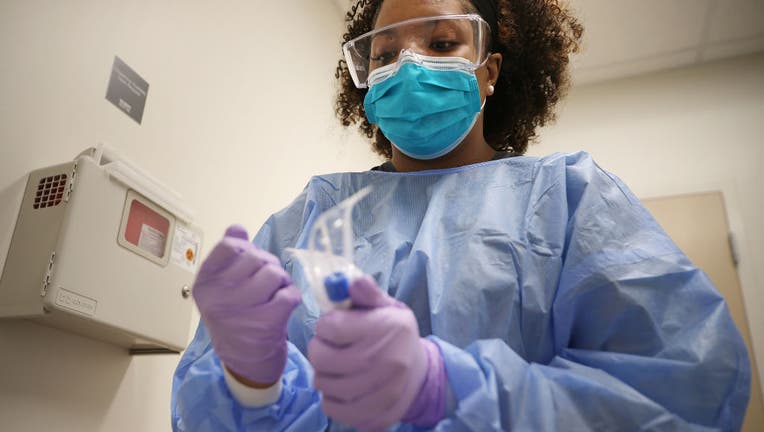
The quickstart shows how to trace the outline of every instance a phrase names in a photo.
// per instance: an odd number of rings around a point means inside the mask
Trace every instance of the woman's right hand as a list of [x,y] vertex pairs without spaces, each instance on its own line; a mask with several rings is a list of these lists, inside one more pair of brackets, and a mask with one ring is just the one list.
[[246,230],[242,226],[234,225],[227,229],[225,236],[215,247],[202,264],[193,287],[193,295],[211,339],[212,344],[221,361],[237,380],[253,387],[266,387],[277,382],[283,373],[287,358],[286,325],[291,313],[301,301],[301,292],[293,283],[276,256],[254,246],[249,240]]

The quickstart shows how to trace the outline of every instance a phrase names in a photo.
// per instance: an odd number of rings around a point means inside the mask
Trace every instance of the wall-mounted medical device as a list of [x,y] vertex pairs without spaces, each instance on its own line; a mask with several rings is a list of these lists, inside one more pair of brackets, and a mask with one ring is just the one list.
[[202,234],[178,195],[106,147],[87,149],[72,161],[33,171],[29,175],[0,282],[0,318],[26,318],[128,348],[132,353],[180,352],[187,344],[192,307],[190,289],[202,247]]

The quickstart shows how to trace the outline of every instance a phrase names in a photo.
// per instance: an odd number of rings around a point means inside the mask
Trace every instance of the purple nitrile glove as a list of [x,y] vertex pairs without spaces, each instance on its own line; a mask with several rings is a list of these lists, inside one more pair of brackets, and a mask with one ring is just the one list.
[[322,394],[322,407],[325,414],[341,423],[366,431],[384,430],[402,420],[423,427],[432,427],[445,416],[447,383],[442,354],[435,343],[420,337],[416,319],[410,308],[381,291],[372,278],[365,276],[354,281],[349,288],[353,308],[349,310],[335,310],[325,314],[318,320],[315,336],[308,346],[308,357],[315,370],[314,385]]
[[278,381],[285,367],[287,355],[286,326],[288,318],[301,299],[301,292],[292,282],[277,257],[256,247],[249,241],[246,230],[242,226],[233,225],[227,229],[225,236],[215,247],[202,264],[193,287],[193,295],[211,339],[212,345],[224,365],[235,374],[257,383],[270,384]]

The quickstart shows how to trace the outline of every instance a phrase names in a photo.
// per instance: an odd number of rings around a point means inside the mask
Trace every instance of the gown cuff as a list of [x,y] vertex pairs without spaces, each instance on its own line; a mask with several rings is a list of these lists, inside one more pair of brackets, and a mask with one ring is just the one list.
[[234,397],[242,406],[250,408],[257,408],[269,405],[275,403],[280,397],[282,390],[282,380],[280,379],[270,387],[262,389],[258,389],[247,386],[241,383],[223,366],[224,378],[229,390]]

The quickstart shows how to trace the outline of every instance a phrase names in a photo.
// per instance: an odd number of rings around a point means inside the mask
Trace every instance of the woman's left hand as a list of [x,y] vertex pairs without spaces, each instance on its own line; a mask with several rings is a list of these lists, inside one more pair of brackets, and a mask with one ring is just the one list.
[[367,431],[384,430],[403,419],[442,418],[445,411],[445,373],[439,348],[432,342],[420,337],[416,319],[410,308],[384,293],[370,277],[366,276],[354,281],[349,288],[353,308],[348,310],[335,310],[325,314],[318,320],[315,336],[308,346],[308,357],[315,370],[314,387],[322,392],[322,407],[325,414],[343,424]]

